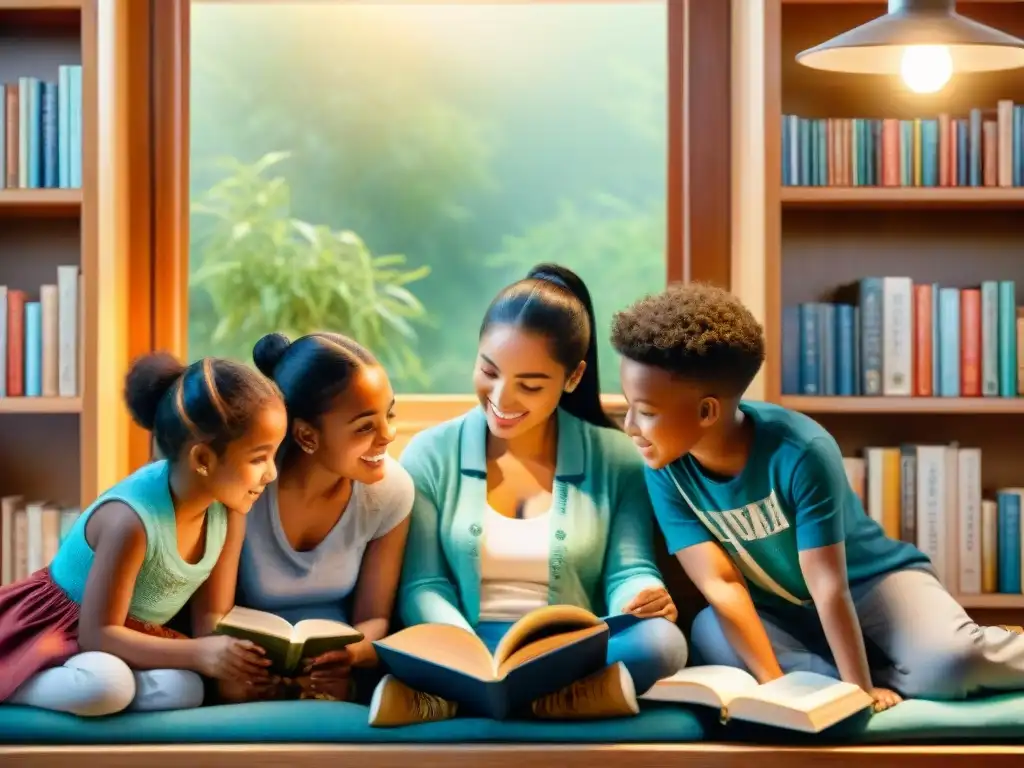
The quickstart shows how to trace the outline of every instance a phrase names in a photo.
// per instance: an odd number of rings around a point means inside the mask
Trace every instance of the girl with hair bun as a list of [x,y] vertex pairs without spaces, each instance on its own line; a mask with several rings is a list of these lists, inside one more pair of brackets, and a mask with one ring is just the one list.
[[[253,643],[210,634],[218,621],[232,606],[245,515],[275,475],[274,455],[285,435],[286,416],[279,391],[266,377],[239,363],[208,357],[184,367],[170,355],[159,353],[137,359],[127,376],[124,397],[136,423],[153,433],[163,458],[146,465],[109,489],[84,510],[49,566],[0,591],[0,703],[27,705],[85,716],[102,716],[128,709],[139,711],[188,708],[202,705],[204,688],[200,674],[220,681],[266,679],[268,662]],[[194,640],[163,626],[191,600]]]
[[256,344],[253,354],[257,367],[276,382],[285,400],[289,427],[278,456],[279,476],[250,512],[240,565],[237,604],[273,613],[293,622],[314,618],[341,621],[360,629],[365,639],[344,649],[305,660],[296,679],[274,680],[270,686],[223,685],[220,692],[226,700],[317,698],[343,701],[370,697],[378,660],[372,643],[387,634],[400,575],[414,490],[410,476],[386,451],[396,435],[393,423],[395,397],[386,372],[370,352],[351,339],[336,333],[313,333],[291,341],[280,333],[268,334]]
[[[637,695],[686,664],[686,640],[675,623],[677,612],[653,560],[653,514],[644,482],[643,465],[627,436],[610,421],[601,406],[593,313],[589,293],[581,278],[562,266],[541,263],[521,280],[502,290],[487,309],[480,332],[473,383],[481,406],[461,417],[419,433],[404,450],[401,460],[417,486],[399,602],[404,624],[449,623],[474,632],[493,651],[511,624],[532,610],[552,604],[571,604],[598,614],[629,613],[641,620],[610,633],[606,668],[532,703],[533,715],[553,720],[633,715],[638,711]],[[371,700],[371,724],[383,726],[442,719],[454,714],[458,705],[412,689],[393,677],[385,676]]]

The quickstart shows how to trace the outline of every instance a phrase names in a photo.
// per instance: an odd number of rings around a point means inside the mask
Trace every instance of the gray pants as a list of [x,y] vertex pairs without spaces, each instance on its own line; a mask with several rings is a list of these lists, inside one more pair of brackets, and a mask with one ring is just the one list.
[[[1024,690],[1024,637],[998,627],[983,627],[974,622],[931,573],[912,569],[888,574],[873,583],[851,591],[868,650],[874,685],[892,689],[907,698],[958,699],[983,691]],[[805,670],[840,677],[816,614],[810,614],[810,620],[783,625],[775,615],[760,613],[762,620],[783,672]],[[747,668],[729,645],[712,609],[707,607],[695,618],[691,632],[692,664],[715,664]]]
[[84,652],[71,657],[64,665],[45,670],[33,676],[23,683],[5,703],[31,706],[83,716],[105,716],[125,710],[136,711],[155,711],[198,707],[203,703],[204,686],[200,675],[188,670],[165,669],[134,671],[120,658],[104,652]]

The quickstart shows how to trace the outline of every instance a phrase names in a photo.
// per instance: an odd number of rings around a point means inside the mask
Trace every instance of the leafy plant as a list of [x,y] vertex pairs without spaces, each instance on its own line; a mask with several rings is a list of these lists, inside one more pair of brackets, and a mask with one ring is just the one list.
[[308,222],[291,216],[291,190],[286,178],[269,173],[289,156],[289,152],[273,152],[249,165],[230,157],[217,162],[225,175],[195,200],[191,209],[203,219],[196,222],[191,282],[193,314],[191,347],[194,354],[214,354],[249,360],[254,342],[265,333],[279,331],[293,338],[315,331],[334,331],[348,335],[374,352],[393,376],[427,384],[422,363],[415,351],[418,325],[429,320],[425,308],[407,286],[428,276],[429,266],[407,268],[404,254],[374,256],[357,233]]

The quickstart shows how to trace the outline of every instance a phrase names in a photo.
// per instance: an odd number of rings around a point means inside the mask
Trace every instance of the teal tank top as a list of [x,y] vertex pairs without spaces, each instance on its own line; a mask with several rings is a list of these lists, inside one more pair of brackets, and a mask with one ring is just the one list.
[[174,617],[209,576],[222,551],[227,529],[227,510],[217,502],[207,510],[205,553],[196,564],[187,563],[178,552],[175,512],[169,484],[169,465],[164,459],[146,465],[105,492],[84,511],[63,542],[49,567],[51,578],[74,602],[81,604],[88,575],[95,555],[85,536],[86,523],[93,510],[105,502],[115,500],[125,503],[136,512],[146,531],[147,541],[145,558],[135,583],[128,614],[138,620],[161,626]]

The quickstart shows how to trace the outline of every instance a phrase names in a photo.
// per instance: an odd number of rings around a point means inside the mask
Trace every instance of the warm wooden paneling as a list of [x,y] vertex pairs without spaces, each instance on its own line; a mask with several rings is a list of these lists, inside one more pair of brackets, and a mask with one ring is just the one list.
[[1016,768],[1024,758],[1024,746],[974,746],[777,747],[770,745],[745,746],[715,743],[686,744],[555,744],[533,745],[522,744],[468,745],[457,744],[365,745],[270,744],[250,745],[135,745],[128,747],[77,746],[67,747],[0,747],[4,768],[62,768],[72,762],[94,762],[108,768],[133,768],[141,763],[185,764],[192,768],[310,768],[325,766],[372,765],[379,768],[537,768],[552,766],[563,768],[664,768],[676,766],[700,768],[820,768],[974,768],[983,760],[986,768]]

